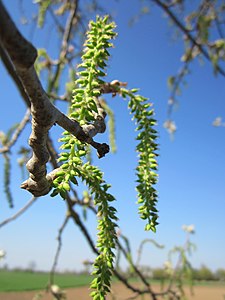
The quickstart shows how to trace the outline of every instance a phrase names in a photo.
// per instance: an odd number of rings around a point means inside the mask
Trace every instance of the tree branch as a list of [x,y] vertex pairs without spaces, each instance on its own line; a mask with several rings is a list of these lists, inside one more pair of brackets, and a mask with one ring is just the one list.
[[10,151],[10,149],[16,142],[19,137],[19,136],[26,125],[29,121],[30,117],[30,109],[27,109],[27,110],[22,121],[21,121],[19,125],[15,131],[11,139],[4,147],[0,148],[0,153],[4,153]]
[[[156,300],[155,292],[153,292],[150,285],[144,277],[142,273],[138,270],[136,266],[132,263],[132,267],[133,267],[136,273],[146,287],[146,288],[142,290],[138,288],[137,288],[131,284],[129,282],[126,278],[115,269],[113,271],[114,274],[126,287],[139,295],[146,294],[150,294],[153,300]],[[82,222],[79,216],[75,211],[73,207],[74,203],[69,196],[66,200],[68,208],[70,215],[74,222],[81,230],[87,240],[90,247],[95,254],[98,255],[99,253],[88,231]],[[128,259],[128,254],[119,241],[117,241],[117,245],[123,253],[126,259]],[[97,213],[96,209],[92,206],[87,207],[92,210],[94,214],[98,214]],[[75,201],[76,204],[83,205],[79,201]]]
[[[160,0],[151,0],[164,10],[166,13],[172,20],[176,25],[186,36],[200,51],[207,60],[211,61],[210,57],[208,53],[203,47],[191,34],[188,30],[181,22],[172,11],[168,6],[167,4]],[[225,71],[218,65],[216,66],[217,70],[221,75],[225,76]]]
[[68,43],[70,39],[71,34],[73,25],[74,25],[74,20],[76,17],[78,6],[78,0],[74,0],[76,1],[72,1],[70,11],[65,27],[62,39],[61,50],[60,48],[59,58],[59,62],[56,69],[54,76],[50,83],[49,88],[49,92],[52,92],[55,84],[56,83],[58,78],[65,63],[65,60],[68,48]]
[[36,197],[32,197],[31,200],[30,199],[24,207],[23,207],[16,213],[12,216],[6,219],[0,223],[0,228],[4,226],[10,222],[16,219],[26,211],[37,199]]
[[92,138],[95,135],[99,132],[98,129],[97,124],[91,125],[97,127],[94,129],[84,125],[84,129],[80,126],[78,122],[70,119],[56,108],[50,101],[42,86],[34,68],[34,63],[37,56],[37,51],[32,44],[27,41],[21,34],[5,9],[1,0],[0,3],[0,42],[7,53],[12,63],[16,73],[31,103],[32,123],[32,132],[29,139],[29,144],[33,150],[33,155],[26,165],[30,174],[30,178],[21,184],[21,188],[25,189],[32,193],[35,196],[41,196],[47,194],[51,188],[51,181],[49,181],[46,175],[46,164],[49,159],[49,155],[47,147],[47,143],[48,133],[51,127],[56,123],[72,134],[81,141],[88,143],[97,149],[100,154],[100,157],[104,156],[109,150],[104,144],[95,143]]
[[54,260],[50,274],[50,286],[54,284],[54,278],[56,267],[58,262],[59,256],[62,246],[62,234],[69,220],[70,216],[68,215],[66,215],[66,216],[61,227],[60,227],[57,238],[58,244],[58,245],[54,259]]

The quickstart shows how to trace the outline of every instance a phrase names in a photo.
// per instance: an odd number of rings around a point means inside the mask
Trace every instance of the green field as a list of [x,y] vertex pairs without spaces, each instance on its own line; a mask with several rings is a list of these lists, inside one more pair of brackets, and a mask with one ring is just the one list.
[[[45,289],[49,281],[49,273],[39,272],[17,271],[10,271],[0,270],[0,292],[26,291],[37,290],[41,290]],[[83,274],[81,275],[65,273],[57,273],[55,276],[55,284],[59,285],[62,288],[70,288],[75,287],[88,286],[93,278],[92,276]],[[198,281],[193,285],[204,286],[211,286],[215,287],[224,286],[224,282],[220,282]],[[151,280],[151,284],[159,285],[161,281],[157,280]],[[114,277],[114,282],[118,281]],[[138,279],[134,279],[131,281],[135,281]]]
[[[36,272],[14,271],[6,271],[0,270],[0,292],[9,291],[18,291],[39,290],[43,290],[47,286],[49,279],[49,273]],[[86,275],[64,274],[55,274],[55,284],[58,284],[61,288],[78,287],[82,286],[89,285],[93,277]]]

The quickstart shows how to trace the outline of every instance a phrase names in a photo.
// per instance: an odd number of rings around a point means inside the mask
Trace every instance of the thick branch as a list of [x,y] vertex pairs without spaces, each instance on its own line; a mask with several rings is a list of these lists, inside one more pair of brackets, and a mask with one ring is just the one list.
[[49,181],[46,175],[46,164],[49,159],[49,155],[47,145],[48,132],[52,126],[56,123],[75,136],[82,142],[87,142],[97,149],[101,157],[110,150],[103,144],[95,143],[92,138],[95,135],[99,132],[96,123],[96,130],[90,129],[86,127],[83,129],[78,122],[70,119],[56,108],[50,101],[41,84],[33,65],[37,56],[37,52],[33,45],[24,38],[18,30],[5,9],[1,1],[0,2],[0,40],[2,47],[7,53],[8,56],[11,61],[16,73],[31,104],[32,122],[32,132],[30,136],[29,143],[33,150],[32,158],[27,162],[27,168],[30,173],[30,178],[21,185],[21,188],[27,189],[29,191],[35,196],[39,196],[47,194],[51,188],[51,181]]
[[49,100],[41,85],[33,66],[25,71],[17,68],[17,73],[21,79],[21,81],[25,88],[31,102],[32,124],[32,132],[29,139],[29,143],[33,150],[32,158],[27,162],[27,168],[30,173],[30,177],[21,187],[26,189],[36,196],[40,196],[48,193],[50,189],[49,183],[46,177],[46,164],[49,159],[49,155],[47,147],[47,142],[48,132],[53,125],[57,123],[66,130],[67,130],[81,140],[88,142],[88,137],[81,128],[78,122],[71,120],[57,109]]
[[17,64],[18,68],[27,69],[32,66],[37,56],[37,51],[32,44],[25,39],[19,31],[10,17],[2,3],[0,0],[0,36],[2,40],[4,47],[10,56],[11,60]]

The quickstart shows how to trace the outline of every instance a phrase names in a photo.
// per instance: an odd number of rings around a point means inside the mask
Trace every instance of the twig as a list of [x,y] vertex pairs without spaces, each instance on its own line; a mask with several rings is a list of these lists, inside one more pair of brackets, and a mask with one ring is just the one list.
[[85,226],[82,222],[79,215],[76,212],[73,207],[74,206],[74,202],[72,201],[71,200],[69,196],[68,196],[66,200],[67,205],[70,216],[74,222],[81,230],[86,239],[87,240],[90,247],[95,254],[99,255],[99,253],[86,227]]
[[15,131],[11,139],[4,147],[0,149],[0,153],[4,153],[9,151],[11,147],[15,144],[19,137],[21,133],[30,119],[30,109],[28,108],[25,114],[23,119],[20,123],[16,130]]
[[10,158],[8,154],[9,153],[3,153],[4,161],[4,191],[10,208],[13,208],[13,198],[11,192],[10,187],[11,171],[10,173],[11,167],[11,163]]
[[[138,294],[138,295],[147,294],[151,295],[152,299],[156,300],[155,294],[151,289],[150,285],[145,279],[141,272],[137,269],[135,265],[131,264],[137,274],[141,279],[143,283],[147,286],[147,288],[142,290],[133,286],[133,285],[129,283],[127,279],[116,270],[114,268],[113,272],[116,277],[129,289]],[[91,236],[82,222],[78,214],[74,211],[73,207],[74,203],[70,198],[67,198],[67,203],[69,212],[71,217],[74,221],[80,228],[88,242],[89,245],[94,253],[98,255],[99,253],[92,240]],[[121,244],[117,241],[118,246],[124,254],[127,259],[127,255],[126,251]],[[96,214],[97,212],[92,206],[88,207]],[[79,202],[75,202],[78,203],[79,205]]]
[[56,267],[57,266],[60,253],[62,246],[62,234],[69,220],[70,216],[68,215],[67,214],[62,225],[59,230],[57,238],[58,244],[54,259],[52,267],[50,274],[50,286],[54,284],[54,278]]
[[78,5],[78,1],[76,0],[74,1],[72,1],[71,6],[70,12],[67,20],[63,35],[61,47],[59,57],[59,64],[58,64],[53,78],[49,86],[48,92],[52,92],[54,86],[57,81],[58,78],[63,67],[65,58],[67,53],[68,43],[70,39],[71,34],[74,21],[74,20],[76,16]]
[[48,96],[52,99],[56,100],[60,100],[64,102],[69,102],[69,100],[66,95],[59,95],[52,93],[48,93]]
[[[187,60],[180,70],[176,76],[175,74],[175,82],[174,82],[170,96],[170,98],[168,102],[168,106],[167,113],[168,120],[170,120],[170,117],[172,113],[172,109],[174,105],[176,102],[176,96],[177,90],[185,75],[187,74],[188,68],[190,62],[191,61]],[[189,55],[191,55],[190,53]]]
[[125,257],[129,262],[129,263],[135,272],[141,280],[145,286],[146,286],[149,293],[152,294],[154,293],[151,291],[151,287],[149,283],[141,272],[137,267],[129,258],[129,256],[126,250],[124,249],[119,241],[117,241],[117,245],[121,251],[124,255]]
[[138,288],[137,288],[128,282],[129,281],[116,270],[113,270],[114,275],[129,289],[135,293],[139,294],[137,295],[150,294],[153,300],[156,300],[155,293],[149,290],[149,288],[141,290]]
[[[197,42],[197,41],[185,27],[172,11],[167,5],[168,4],[164,3],[160,0],[151,0],[164,10],[169,17],[170,17],[177,26],[187,37],[200,51],[207,60],[211,61],[210,57],[208,53],[203,47],[200,43]],[[225,76],[225,72],[218,64],[217,66],[217,70],[221,75]]]
[[[66,200],[68,206],[68,210],[70,214],[70,217],[73,219],[74,223],[79,226],[81,230],[85,237],[88,242],[89,245],[93,252],[94,253],[97,255],[99,255],[99,253],[87,229],[81,220],[79,216],[75,211],[73,207],[74,203],[69,197]],[[114,275],[128,288],[134,292],[140,294],[138,295],[145,294],[151,294],[153,300],[157,300],[156,299],[154,295],[154,292],[151,291],[149,285],[146,281],[146,285],[149,287],[147,289],[141,290],[135,287],[129,283],[127,279],[123,276],[116,270],[114,270]],[[121,248],[123,249],[124,248],[120,245]]]
[[61,25],[54,13],[54,10],[53,12],[51,5],[50,7],[49,5],[48,10],[50,14],[53,19],[53,20],[55,23],[55,24],[57,27],[60,33],[61,31],[61,34],[64,30],[63,26]]
[[38,198],[34,197],[32,197],[31,200],[30,199],[24,207],[23,207],[17,212],[12,216],[6,219],[0,223],[0,228],[4,226],[10,222],[15,220],[16,219],[26,211]]
[[152,244],[159,249],[163,249],[164,247],[164,245],[158,244],[155,240],[151,239],[144,239],[141,243],[139,247],[138,252],[136,263],[136,267],[137,266],[140,264],[141,256],[143,249],[143,248],[146,243],[150,243]]
[[50,161],[54,169],[58,168],[59,166],[58,161],[57,163],[58,154],[54,147],[52,139],[51,139],[49,134],[48,133],[47,146],[50,156]]
[[219,35],[221,39],[224,39],[225,35],[224,32],[223,32],[221,27],[220,26],[219,20],[216,18],[215,21],[216,27]]

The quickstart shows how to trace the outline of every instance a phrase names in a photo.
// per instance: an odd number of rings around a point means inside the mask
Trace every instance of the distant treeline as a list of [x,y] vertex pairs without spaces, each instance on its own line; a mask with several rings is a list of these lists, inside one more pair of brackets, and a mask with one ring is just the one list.
[[[221,268],[214,271],[210,270],[207,266],[203,265],[201,267],[197,269],[193,268],[191,272],[192,274],[192,280],[209,281],[224,281],[225,283],[225,269]],[[157,280],[168,279],[169,277],[168,273],[166,272],[164,268],[159,268],[151,269],[147,267],[141,267],[142,271],[150,278]]]
[[[199,269],[193,268],[191,271],[193,280],[204,281],[218,281],[225,282],[225,268],[220,268],[215,271],[213,271],[203,264]],[[148,279],[159,280],[165,279],[165,280],[169,279],[170,276],[165,269],[166,268],[155,268],[153,269],[147,266],[139,266],[139,268]],[[8,270],[7,266],[6,265],[0,268],[0,270],[1,270],[17,272],[23,272],[40,273],[44,273],[48,274],[49,272],[45,271],[41,271],[35,270],[32,268],[21,268],[19,267]],[[90,275],[90,270],[85,270],[85,269],[81,271],[71,271],[67,270],[62,272],[56,272],[59,274],[64,275],[62,274],[73,275]],[[133,277],[134,274],[129,270],[125,271],[124,271],[119,270],[127,277]]]

